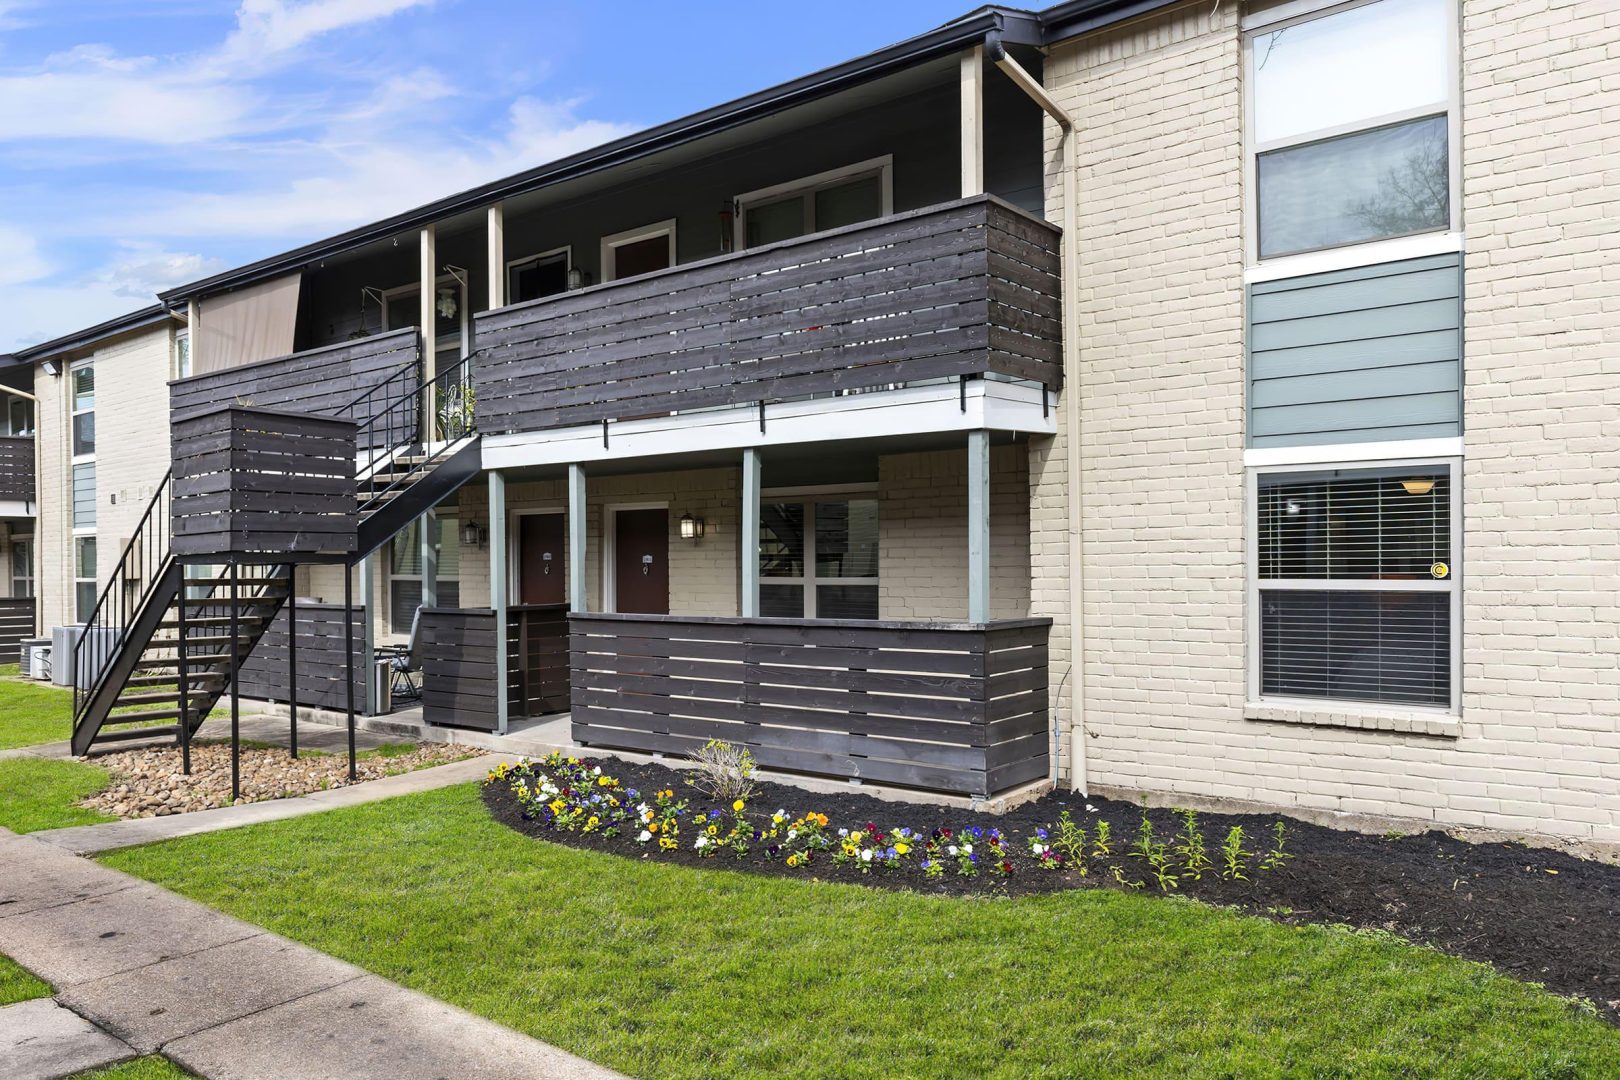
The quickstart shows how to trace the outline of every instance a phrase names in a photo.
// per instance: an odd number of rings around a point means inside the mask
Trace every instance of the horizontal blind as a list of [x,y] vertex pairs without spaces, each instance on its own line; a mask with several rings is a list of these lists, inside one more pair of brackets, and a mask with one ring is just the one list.
[[1448,469],[1434,466],[1419,468],[1375,469],[1262,475],[1258,482],[1258,575],[1263,580],[1290,579],[1432,580],[1432,567],[1450,561],[1450,490]]
[[1443,592],[1348,592],[1300,590],[1262,591],[1262,694],[1445,707],[1451,703],[1450,594]]

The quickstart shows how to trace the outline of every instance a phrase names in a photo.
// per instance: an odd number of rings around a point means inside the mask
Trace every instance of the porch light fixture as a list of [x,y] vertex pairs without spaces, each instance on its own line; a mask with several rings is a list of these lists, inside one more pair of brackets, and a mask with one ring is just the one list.
[[570,291],[580,289],[590,284],[589,275],[578,267],[571,267],[567,274],[567,287]]
[[1419,478],[1400,481],[1403,488],[1409,495],[1420,496],[1429,494],[1435,486],[1435,480],[1431,478]]
[[689,512],[683,514],[680,519],[680,535],[682,539],[697,541],[703,537],[705,532],[705,521],[701,518],[694,518]]
[[486,545],[488,538],[488,530],[473,520],[469,519],[462,524],[460,534],[462,547],[482,549]]
[[454,289],[447,287],[437,289],[437,311],[440,317],[447,319],[454,319],[458,309]]

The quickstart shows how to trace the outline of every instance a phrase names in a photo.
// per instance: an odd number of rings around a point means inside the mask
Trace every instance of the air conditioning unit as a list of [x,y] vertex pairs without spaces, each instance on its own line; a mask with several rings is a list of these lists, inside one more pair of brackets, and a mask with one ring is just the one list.
[[29,639],[20,642],[20,671],[26,676],[37,680],[46,681],[50,679],[52,656],[52,643],[50,639]]

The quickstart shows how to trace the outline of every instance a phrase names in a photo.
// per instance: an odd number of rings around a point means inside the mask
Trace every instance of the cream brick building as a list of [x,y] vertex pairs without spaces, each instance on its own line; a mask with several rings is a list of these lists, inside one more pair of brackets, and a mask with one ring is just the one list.
[[[976,795],[1042,779],[1111,794],[1620,844],[1620,484],[1620,262],[1610,213],[1620,199],[1620,11],[1594,0],[1073,0],[1039,13],[988,7],[873,55],[367,228],[168,291],[160,299],[196,335],[240,319],[277,330],[249,350],[219,338],[200,375],[173,390],[335,414],[298,376],[309,370],[374,393],[405,347],[420,374],[460,370],[477,391],[478,459],[452,484],[433,489],[435,526],[398,529],[369,550],[368,623],[377,641],[403,641],[419,605],[429,620],[503,619],[522,604],[526,515],[560,515],[566,529],[549,569],[566,581],[583,712],[652,724],[635,748],[679,750],[715,731],[742,732],[805,770],[929,786],[959,766]],[[71,363],[95,359],[100,433],[95,530],[104,558],[129,529],[170,448],[145,419],[163,406],[177,317],[75,339],[55,383],[41,375],[43,622],[72,618]],[[659,642],[652,655],[594,670],[579,654],[618,634]],[[335,604],[343,592],[343,565],[300,567],[297,594]],[[644,563],[617,564],[627,515],[653,510]],[[743,706],[810,727],[773,746]],[[718,708],[706,691],[753,664],[753,681]],[[656,568],[654,593],[626,604],[618,586]],[[977,642],[957,670],[951,635]],[[439,459],[412,443],[401,460]]]

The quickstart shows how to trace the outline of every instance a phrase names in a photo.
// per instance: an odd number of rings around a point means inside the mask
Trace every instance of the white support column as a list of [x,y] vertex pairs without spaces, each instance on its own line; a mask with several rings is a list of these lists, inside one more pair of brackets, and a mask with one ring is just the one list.
[[576,614],[588,611],[586,561],[587,539],[587,494],[586,475],[582,465],[575,463],[569,465],[567,522],[568,538],[567,558],[569,579],[568,594],[570,610]]
[[509,684],[507,639],[509,591],[507,536],[506,486],[504,474],[493,469],[488,473],[489,494],[490,564],[489,568],[490,592],[496,630],[496,707],[497,733],[504,734],[508,731],[509,703],[505,689]]
[[990,621],[990,493],[989,432],[984,430],[968,432],[968,622],[983,623]]
[[964,198],[984,193],[984,129],[983,125],[984,51],[982,46],[976,46],[961,53],[960,64],[961,187],[961,194]]
[[[380,711],[380,701],[374,660],[376,643],[376,624],[377,604],[374,592],[376,561],[381,557],[376,551],[361,560],[358,567],[359,585],[363,615],[362,656],[365,660],[364,677],[366,715],[376,716]],[[345,573],[355,572],[350,568],[345,568]]]
[[200,371],[198,359],[200,315],[199,305],[197,299],[188,299],[187,304],[187,318],[188,346],[190,353],[191,372],[194,374]]
[[497,202],[488,208],[487,228],[488,276],[488,308],[492,310],[506,305],[506,284],[504,230],[504,204]]
[[421,574],[421,605],[426,608],[434,608],[438,606],[437,572],[438,568],[438,551],[436,541],[439,530],[439,520],[436,510],[428,509],[419,519]]
[[742,478],[742,503],[740,549],[742,570],[740,616],[744,618],[759,618],[760,569],[759,550],[761,500],[761,463],[758,448],[748,448],[743,451]]
[[431,385],[437,374],[435,343],[436,316],[435,311],[437,270],[435,225],[427,225],[420,230],[419,297],[419,323],[421,339],[423,382],[429,385],[422,399],[424,439],[430,443],[437,440],[436,406]]

